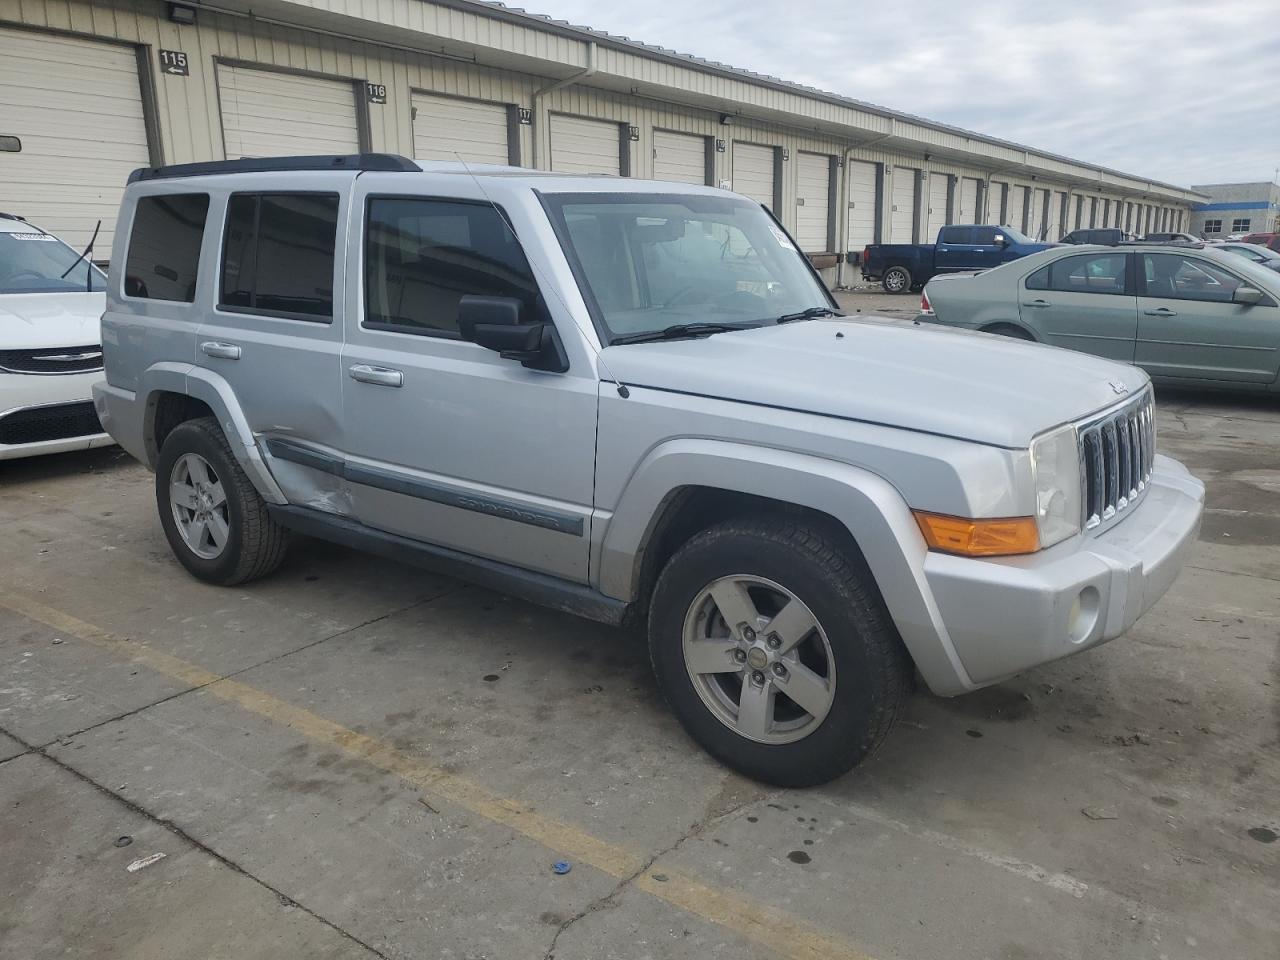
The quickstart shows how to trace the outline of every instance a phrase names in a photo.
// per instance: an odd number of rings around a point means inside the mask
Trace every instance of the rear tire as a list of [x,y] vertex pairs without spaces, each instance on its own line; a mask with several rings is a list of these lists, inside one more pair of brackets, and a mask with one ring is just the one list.
[[1034,342],[1035,338],[1023,328],[1010,324],[1000,324],[991,327],[985,328],[983,332],[999,335],[1012,339]]
[[270,517],[265,502],[236,461],[225,436],[215,419],[210,417],[182,422],[166,436],[156,467],[156,496],[161,522],[172,551],[187,570],[198,579],[220,585],[236,585],[268,575],[280,565],[287,551],[290,534]]
[[882,286],[886,293],[894,294],[909,293],[913,283],[909,269],[902,266],[893,266],[886,271],[882,278]]
[[651,599],[648,622],[651,659],[660,688],[686,731],[716,759],[749,777],[780,786],[803,788],[839,777],[874,753],[893,727],[907,699],[913,674],[909,657],[870,577],[824,528],[785,518],[731,520],[700,533],[679,549],[662,570]]

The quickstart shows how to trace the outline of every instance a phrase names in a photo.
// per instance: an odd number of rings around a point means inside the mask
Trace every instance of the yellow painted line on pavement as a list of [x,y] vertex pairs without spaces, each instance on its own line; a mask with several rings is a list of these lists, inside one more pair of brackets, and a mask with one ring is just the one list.
[[[647,858],[539,813],[516,800],[504,797],[469,779],[435,767],[379,739],[361,734],[239,681],[229,679],[135,641],[127,640],[27,596],[0,590],[0,607],[85,641],[173,679],[203,688],[210,694],[317,742],[334,748],[399,777],[423,791],[505,827],[576,863],[589,865],[619,880],[637,874]],[[727,928],[791,960],[874,960],[844,941],[792,915],[722,888],[712,886],[655,863],[647,873],[634,881],[637,888],[692,915]],[[655,872],[666,876],[664,881],[654,880]]]

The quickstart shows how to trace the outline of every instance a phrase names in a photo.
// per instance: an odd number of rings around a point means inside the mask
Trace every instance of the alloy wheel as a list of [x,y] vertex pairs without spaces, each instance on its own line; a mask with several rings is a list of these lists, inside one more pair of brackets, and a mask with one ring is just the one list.
[[767,744],[785,744],[802,739],[819,728],[834,702],[836,678],[834,657],[828,638],[811,610],[786,587],[765,578],[743,574],[719,578],[699,592],[689,607],[684,621],[682,649],[687,672],[702,701],[720,721],[745,738]]
[[222,482],[206,459],[195,453],[185,453],[175,462],[170,474],[169,497],[176,527],[186,546],[201,559],[212,560],[220,556],[226,547],[230,532],[230,520],[226,495]]

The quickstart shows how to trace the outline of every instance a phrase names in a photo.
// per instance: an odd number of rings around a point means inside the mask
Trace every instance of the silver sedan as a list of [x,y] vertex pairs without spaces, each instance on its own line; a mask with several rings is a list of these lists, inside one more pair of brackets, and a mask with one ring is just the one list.
[[920,319],[1064,347],[1138,365],[1159,382],[1248,390],[1280,390],[1280,274],[1237,254],[1209,246],[1126,244],[1116,246],[1058,247],[980,273],[935,277],[924,289]]

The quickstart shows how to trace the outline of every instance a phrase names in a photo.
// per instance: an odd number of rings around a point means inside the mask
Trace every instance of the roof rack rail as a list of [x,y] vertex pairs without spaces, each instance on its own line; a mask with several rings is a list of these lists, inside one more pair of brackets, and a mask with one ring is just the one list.
[[237,173],[338,170],[396,172],[421,172],[421,168],[413,161],[395,154],[364,153],[351,155],[294,156],[199,162],[137,169],[129,175],[128,182]]
[[27,222],[25,218],[19,215],[11,214],[6,212],[0,211],[0,218],[22,222]]

